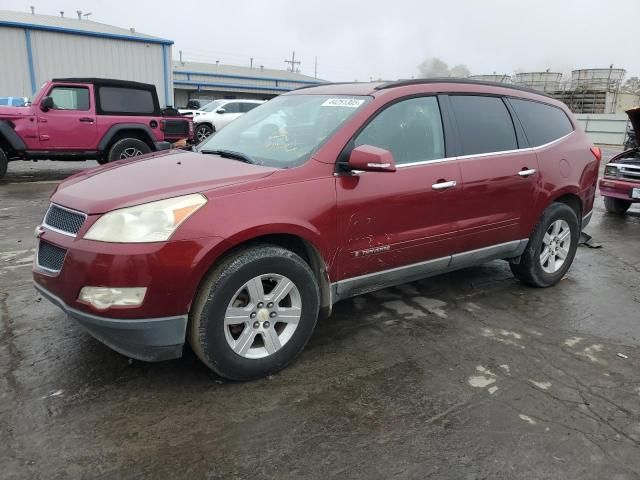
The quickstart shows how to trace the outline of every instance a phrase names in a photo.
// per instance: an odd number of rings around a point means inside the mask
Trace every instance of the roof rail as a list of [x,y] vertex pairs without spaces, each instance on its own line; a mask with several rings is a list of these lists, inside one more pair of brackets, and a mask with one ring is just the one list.
[[444,83],[461,84],[480,85],[497,87],[511,89],[540,95],[551,98],[553,98],[543,92],[533,89],[510,84],[495,82],[476,80],[465,78],[444,77],[442,78],[433,78],[409,79],[387,82],[375,87],[375,90],[380,90],[397,87],[423,84]]
[[292,90],[290,91],[297,91],[303,89],[318,87],[324,86],[343,85],[363,84],[368,83],[373,83],[371,82],[326,82],[324,83],[320,83],[309,85],[302,86]]

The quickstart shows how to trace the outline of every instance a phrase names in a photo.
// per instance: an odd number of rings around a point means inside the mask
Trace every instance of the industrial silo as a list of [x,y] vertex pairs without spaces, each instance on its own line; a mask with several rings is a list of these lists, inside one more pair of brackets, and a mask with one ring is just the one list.
[[515,74],[513,82],[516,85],[530,88],[544,92],[554,92],[560,90],[560,85],[562,77],[562,73],[554,72],[544,71],[542,72],[527,72]]

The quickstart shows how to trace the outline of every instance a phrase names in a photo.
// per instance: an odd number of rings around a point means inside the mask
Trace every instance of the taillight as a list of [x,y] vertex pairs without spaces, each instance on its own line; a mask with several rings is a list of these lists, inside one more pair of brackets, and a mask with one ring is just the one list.
[[602,158],[602,153],[600,148],[595,146],[592,146],[590,149],[591,152],[594,156],[598,162],[600,162]]

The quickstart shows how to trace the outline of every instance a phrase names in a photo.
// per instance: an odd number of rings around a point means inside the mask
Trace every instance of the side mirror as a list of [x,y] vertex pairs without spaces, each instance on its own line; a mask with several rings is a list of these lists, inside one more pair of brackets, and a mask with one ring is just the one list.
[[48,96],[46,96],[41,100],[40,105],[41,110],[45,112],[53,108],[54,108],[54,102],[52,97]]
[[223,114],[227,111],[223,108],[219,108],[216,112],[218,114]]
[[372,172],[395,172],[396,168],[395,161],[391,152],[387,150],[369,145],[360,145],[352,150],[349,158],[348,165],[351,170],[367,171]]

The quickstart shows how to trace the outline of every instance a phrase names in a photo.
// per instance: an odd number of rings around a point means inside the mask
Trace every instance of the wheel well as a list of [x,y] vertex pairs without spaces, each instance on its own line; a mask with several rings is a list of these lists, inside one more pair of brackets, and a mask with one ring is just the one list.
[[0,149],[9,157],[11,156],[12,148],[8,141],[2,136],[0,134]]
[[[289,234],[270,234],[253,238],[234,247],[223,255],[216,262],[216,264],[229,255],[250,247],[261,244],[269,244],[278,246],[294,252],[304,260],[310,267],[316,277],[320,291],[320,308],[322,317],[329,317],[332,307],[331,286],[325,261],[317,249],[309,242],[295,235]],[[211,268],[215,268],[214,264]]]
[[215,131],[216,130],[214,124],[210,122],[198,122],[198,124],[194,127],[196,128],[201,125],[205,125],[210,127],[211,128]]
[[125,138],[134,138],[142,141],[146,143],[152,151],[156,149],[150,137],[145,131],[136,129],[126,129],[117,132],[109,142],[105,149],[105,153],[109,151],[116,142]]
[[582,222],[582,202],[578,196],[574,194],[566,194],[554,200],[554,202],[563,203],[567,205],[574,210],[578,219],[578,222]]

